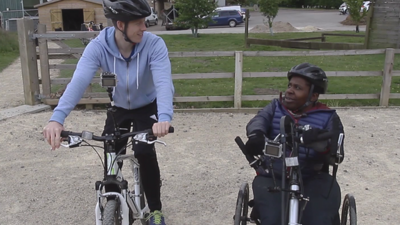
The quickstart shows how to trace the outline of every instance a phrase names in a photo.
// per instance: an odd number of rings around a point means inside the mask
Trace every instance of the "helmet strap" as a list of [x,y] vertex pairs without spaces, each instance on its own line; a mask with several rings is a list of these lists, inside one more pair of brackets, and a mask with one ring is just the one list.
[[314,89],[314,84],[311,84],[310,90],[308,95],[306,103],[298,109],[294,111],[297,112],[298,112],[302,110],[308,106],[312,104],[314,104],[316,103],[311,101],[311,100]]
[[137,44],[135,43],[128,38],[127,34],[127,30],[128,22],[126,21],[123,23],[125,24],[124,29],[123,31],[118,28],[117,29],[122,32],[123,36],[125,41],[130,43],[133,44]]

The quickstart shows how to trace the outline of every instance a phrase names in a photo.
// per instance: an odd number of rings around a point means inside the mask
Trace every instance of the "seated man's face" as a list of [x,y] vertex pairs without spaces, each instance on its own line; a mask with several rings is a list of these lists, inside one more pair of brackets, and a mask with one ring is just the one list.
[[310,89],[310,83],[306,80],[298,76],[293,76],[289,82],[288,85],[286,92],[285,90],[285,95],[283,99],[283,105],[288,109],[293,111],[298,109],[304,105],[307,101]]

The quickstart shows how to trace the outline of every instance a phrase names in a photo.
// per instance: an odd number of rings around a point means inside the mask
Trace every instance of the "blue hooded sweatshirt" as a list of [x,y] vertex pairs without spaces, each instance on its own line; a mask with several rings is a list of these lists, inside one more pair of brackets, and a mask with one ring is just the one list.
[[72,78],[61,98],[58,105],[55,109],[50,121],[55,121],[61,124],[64,124],[65,119],[78,103],[99,68],[106,72],[114,72],[117,76],[117,85],[113,92],[113,98],[115,106],[127,109],[134,109],[142,107],[149,104],[157,98],[158,116],[158,122],[171,121],[173,116],[173,100],[174,88],[171,76],[171,66],[166,45],[162,38],[148,32],[144,32],[142,41],[134,46],[134,50],[129,59],[124,59],[120,53],[116,44],[114,37],[115,27],[108,27],[101,31],[99,35],[87,45],[78,63]]

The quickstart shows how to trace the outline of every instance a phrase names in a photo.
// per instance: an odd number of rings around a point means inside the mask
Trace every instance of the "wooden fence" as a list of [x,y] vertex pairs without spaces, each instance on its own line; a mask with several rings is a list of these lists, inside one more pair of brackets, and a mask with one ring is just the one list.
[[[366,49],[366,45],[365,40],[366,40],[365,35],[355,34],[347,34],[325,33],[321,33],[321,37],[315,37],[299,38],[280,40],[267,39],[253,38],[249,38],[249,23],[247,19],[245,22],[245,33],[244,37],[245,41],[245,45],[247,48],[251,45],[262,45],[277,46],[285,48],[308,49],[318,50],[322,49],[347,50],[362,49]],[[326,36],[335,36],[358,37],[364,37],[365,39],[363,44],[359,43],[344,43],[326,42]],[[248,9],[246,12],[246,18],[250,18],[249,11]],[[313,40],[319,40],[322,42],[315,41]]]
[[[258,57],[295,56],[334,56],[357,55],[386,54],[385,62],[382,71],[327,71],[327,77],[372,76],[382,76],[382,83],[380,93],[365,94],[329,94],[321,95],[319,99],[380,99],[379,106],[388,106],[389,99],[400,99],[400,94],[394,93],[390,93],[392,76],[400,76],[400,71],[393,71],[394,53],[400,53],[399,49],[376,49],[372,50],[350,50],[328,51],[241,51],[189,52],[170,52],[169,57],[235,57],[235,73],[202,73],[180,74],[172,74],[173,79],[199,79],[222,78],[233,78],[235,83],[234,93],[229,96],[200,96],[192,97],[186,96],[178,97],[174,97],[174,102],[201,102],[224,101],[233,101],[233,108],[240,109],[243,101],[271,100],[278,97],[277,95],[242,95],[242,84],[243,78],[264,77],[286,77],[286,72],[243,72],[243,57]],[[94,32],[53,32],[45,33],[45,29],[44,25],[39,25],[39,34],[30,34],[33,29],[33,22],[26,19],[20,19],[18,23],[22,70],[22,74],[24,82],[25,102],[32,105],[41,102],[51,105],[56,105],[58,102],[58,98],[50,98],[51,92],[51,85],[60,84],[68,84],[72,78],[50,78],[50,69],[74,69],[77,64],[49,64],[49,59],[59,59],[74,58],[83,52],[84,48],[72,48],[48,49],[47,41],[50,40],[91,37]],[[110,102],[106,93],[87,92],[78,104],[102,104]],[[39,38],[39,52],[35,52],[34,39]],[[38,57],[40,61],[41,79],[39,79],[37,65],[36,61]],[[95,77],[91,83],[99,83],[99,78]],[[42,87],[42,92],[40,93],[39,83]]]

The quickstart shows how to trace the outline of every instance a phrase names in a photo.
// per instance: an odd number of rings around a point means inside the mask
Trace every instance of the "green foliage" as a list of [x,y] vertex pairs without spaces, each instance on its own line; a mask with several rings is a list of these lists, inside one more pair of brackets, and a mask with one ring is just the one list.
[[367,12],[365,8],[364,7],[362,12],[360,12],[363,5],[363,1],[365,0],[344,0],[348,7],[348,10],[351,17],[356,24],[356,32],[359,32],[359,24],[361,20],[361,19],[365,17]]
[[227,0],[226,3],[228,5],[235,5],[246,6],[250,5],[250,6],[257,3],[257,0]]
[[260,12],[268,19],[268,22],[270,29],[271,34],[273,34],[272,28],[272,24],[274,19],[277,15],[279,10],[279,2],[280,4],[281,0],[259,0],[258,3]]
[[18,38],[17,33],[4,31],[0,27],[0,53],[3,53],[18,52],[19,50]]
[[8,66],[18,57],[19,53],[19,46],[17,33],[4,31],[0,27],[0,72],[5,68]]
[[332,8],[337,9],[343,2],[343,0],[283,0],[281,4],[280,2],[280,6],[291,7],[295,7],[300,8],[304,6],[304,7],[311,6],[309,7],[318,6],[321,8],[331,9]]
[[217,7],[216,1],[211,0],[177,0],[175,6],[179,12],[179,16],[177,19],[178,22],[187,24],[191,29],[194,37],[199,37],[197,32],[199,28],[206,27],[212,20],[210,16]]

